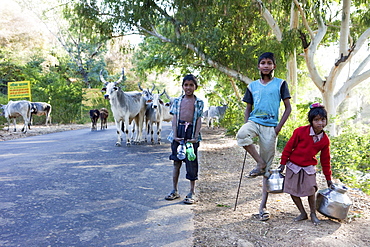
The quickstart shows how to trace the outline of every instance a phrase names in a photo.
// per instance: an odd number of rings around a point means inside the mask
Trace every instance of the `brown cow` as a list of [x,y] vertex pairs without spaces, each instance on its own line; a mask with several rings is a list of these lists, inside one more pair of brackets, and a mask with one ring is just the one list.
[[107,109],[105,108],[101,108],[100,111],[101,128],[101,130],[108,128],[107,127],[107,119],[109,115],[109,113]]
[[92,123],[91,131],[97,130],[97,122],[99,118],[100,113],[98,109],[97,109],[90,110],[90,116]]

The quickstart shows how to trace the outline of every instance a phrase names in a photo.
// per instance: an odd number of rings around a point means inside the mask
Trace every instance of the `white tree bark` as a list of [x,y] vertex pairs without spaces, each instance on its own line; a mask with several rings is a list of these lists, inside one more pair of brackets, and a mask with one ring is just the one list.
[[[287,79],[288,83],[290,83],[293,92],[293,102],[297,104],[297,64],[296,49],[294,49],[294,53],[290,54],[287,62]],[[299,24],[299,18],[298,20],[299,14],[297,8],[296,8],[294,3],[292,2],[291,6],[290,25],[290,30],[293,30],[298,28]],[[294,118],[294,113],[293,116]]]
[[351,0],[343,0],[342,11],[341,31],[340,35],[339,48],[339,56],[344,55],[342,56],[347,56],[348,54],[348,42],[350,30],[350,10]]
[[[338,81],[338,77],[344,68],[351,60],[365,43],[370,37],[370,28],[363,33],[351,48],[349,44],[350,34],[350,12],[351,0],[343,0],[342,7],[342,20],[340,32],[340,37],[338,49],[339,57],[335,64],[334,64],[327,77],[323,79],[317,70],[314,58],[318,46],[327,32],[327,28],[323,20],[320,16],[316,16],[316,24],[318,25],[318,29],[316,32],[312,32],[305,17],[302,9],[297,0],[293,0],[301,14],[303,23],[311,37],[311,42],[309,46],[305,51],[305,58],[310,77],[322,94],[323,102],[328,112],[329,118],[336,116],[337,108],[355,86],[370,77],[370,70],[361,72],[370,61],[370,55],[360,63],[354,72],[337,92],[334,92]],[[336,135],[335,127],[335,123],[331,123],[327,129],[331,135]]]

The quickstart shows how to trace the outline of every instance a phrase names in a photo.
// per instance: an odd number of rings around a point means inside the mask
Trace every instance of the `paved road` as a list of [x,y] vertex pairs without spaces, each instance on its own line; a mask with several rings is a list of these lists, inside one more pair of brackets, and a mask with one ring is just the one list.
[[[116,136],[114,126],[109,126],[108,130],[92,132],[88,129],[76,130],[1,142],[0,147],[0,246],[122,246],[191,246],[193,229],[192,214],[192,205],[186,205],[179,201],[167,201],[162,198],[171,190],[172,163],[168,160],[170,145],[166,139],[163,145],[144,145],[115,147]],[[189,186],[188,181],[184,179],[185,175],[183,166],[180,184],[184,196]],[[165,124],[162,136],[166,138],[171,125]]]

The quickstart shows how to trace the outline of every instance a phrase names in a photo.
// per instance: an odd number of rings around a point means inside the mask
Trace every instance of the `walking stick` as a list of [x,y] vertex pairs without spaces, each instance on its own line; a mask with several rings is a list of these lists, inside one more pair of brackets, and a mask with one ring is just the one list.
[[235,212],[236,210],[236,209],[238,198],[239,193],[240,189],[240,187],[241,183],[244,170],[245,163],[247,154],[247,151],[245,151],[245,155],[243,164],[241,172],[239,184],[237,192],[235,204],[234,209]]

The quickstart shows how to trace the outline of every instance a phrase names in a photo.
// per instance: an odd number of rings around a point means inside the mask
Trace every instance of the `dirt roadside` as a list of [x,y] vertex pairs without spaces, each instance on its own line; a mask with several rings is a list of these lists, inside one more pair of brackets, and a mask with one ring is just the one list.
[[[226,246],[320,246],[370,246],[370,197],[358,190],[351,189],[347,192],[353,201],[353,205],[349,213],[347,220],[340,222],[336,220],[332,220],[318,213],[318,217],[322,222],[319,226],[315,226],[308,220],[300,222],[293,222],[293,218],[297,216],[298,212],[291,199],[287,194],[270,194],[268,202],[268,209],[271,215],[270,220],[265,222],[259,221],[257,215],[261,196],[261,178],[248,179],[243,175],[238,202],[235,212],[234,210],[236,195],[240,179],[242,165],[245,153],[242,148],[238,147],[234,138],[224,136],[224,129],[207,129],[204,125],[202,131],[203,139],[200,148],[200,177],[197,187],[199,201],[194,208],[194,219],[195,229],[193,246],[197,247]],[[74,124],[71,125],[33,126],[27,134],[16,132],[0,130],[0,141],[8,140],[43,134],[90,127],[91,124],[78,125]],[[245,176],[254,165],[248,154],[244,170]],[[318,175],[318,181],[320,189],[326,188],[323,176]],[[305,208],[308,209],[307,199],[303,199]],[[16,129],[20,130],[22,126],[18,125]]]
[[[293,222],[293,218],[298,216],[299,212],[288,194],[270,194],[267,205],[271,216],[269,221],[261,222],[256,216],[261,198],[262,178],[249,179],[244,176],[254,167],[254,163],[248,154],[240,189],[238,202],[235,212],[234,207],[245,153],[241,147],[237,146],[235,138],[225,137],[223,129],[210,130],[203,127],[202,132],[204,139],[201,145],[201,170],[200,179],[198,184],[199,202],[195,208],[195,232],[194,246],[200,247],[211,246],[313,246],[370,246],[370,197],[358,190],[351,189],[347,192],[353,202],[347,220],[340,222],[336,220],[332,220],[318,213],[321,224],[315,227],[310,220],[298,222]],[[324,176],[319,174],[317,178],[320,190],[326,188],[326,182]],[[308,210],[307,198],[303,199],[306,210]]]

